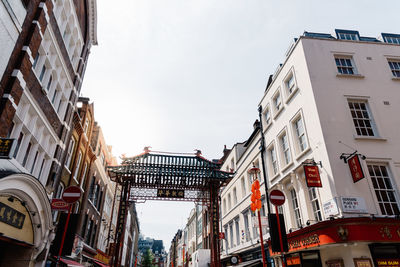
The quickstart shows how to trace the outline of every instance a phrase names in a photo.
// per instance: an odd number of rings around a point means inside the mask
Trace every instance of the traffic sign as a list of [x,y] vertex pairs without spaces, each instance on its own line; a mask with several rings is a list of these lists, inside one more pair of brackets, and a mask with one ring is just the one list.
[[82,193],[80,187],[76,186],[69,186],[69,187],[65,189],[62,195],[62,199],[66,202],[70,204],[71,204],[77,201],[81,198]]
[[278,190],[272,190],[270,193],[270,201],[273,205],[278,206],[280,206],[284,204],[285,200],[285,196],[282,191]]
[[51,208],[54,210],[68,210],[69,206],[68,203],[67,203],[62,199],[52,199],[51,204]]

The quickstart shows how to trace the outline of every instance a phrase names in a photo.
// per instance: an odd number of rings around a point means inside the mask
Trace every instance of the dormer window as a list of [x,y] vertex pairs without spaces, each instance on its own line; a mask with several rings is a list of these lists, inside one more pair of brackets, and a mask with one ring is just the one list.
[[385,43],[395,44],[399,44],[400,46],[400,35],[398,34],[392,34],[386,33],[382,33],[382,36]]
[[338,39],[345,40],[352,40],[356,41],[360,40],[359,32],[358,31],[342,30],[338,30],[336,29],[335,31]]

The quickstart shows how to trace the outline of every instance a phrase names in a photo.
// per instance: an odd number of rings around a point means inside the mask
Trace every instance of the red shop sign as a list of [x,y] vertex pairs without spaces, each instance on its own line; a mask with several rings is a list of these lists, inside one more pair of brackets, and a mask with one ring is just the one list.
[[348,163],[353,180],[354,184],[365,177],[360,163],[359,157],[357,154],[353,156],[348,160]]
[[314,165],[304,165],[304,171],[307,184],[308,187],[322,187],[321,179],[320,177],[319,170],[318,166]]

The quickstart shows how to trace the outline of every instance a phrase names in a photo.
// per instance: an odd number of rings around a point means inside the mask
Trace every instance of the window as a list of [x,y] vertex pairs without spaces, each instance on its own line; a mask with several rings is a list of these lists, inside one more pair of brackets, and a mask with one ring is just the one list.
[[292,202],[292,205],[295,217],[296,224],[298,228],[302,227],[302,222],[300,210],[298,202],[297,195],[295,189],[292,188],[290,191],[291,198]]
[[227,208],[226,203],[226,199],[224,199],[223,202],[223,206],[224,214],[227,214]]
[[302,117],[298,117],[292,122],[296,138],[295,139],[297,145],[298,153],[300,153],[306,150],[307,146],[308,146],[305,133],[305,130]]
[[78,157],[75,168],[73,175],[73,179],[77,180],[78,174],[79,169],[82,157],[82,154],[80,150],[78,156]]
[[86,161],[83,169],[83,170],[81,182],[80,186],[82,189],[85,188],[85,182],[87,169],[87,165]]
[[32,175],[36,164],[36,162],[37,158],[39,154],[39,151],[36,151],[36,152],[31,168],[30,172]]
[[246,195],[246,188],[245,181],[244,177],[241,177],[241,180],[242,194],[243,199]]
[[291,156],[290,149],[288,141],[287,134],[286,132],[283,132],[281,136],[279,138],[281,146],[282,153],[285,166],[289,164],[291,161]]
[[51,101],[54,107],[55,104],[55,102],[58,92],[58,90],[55,90]]
[[35,69],[37,65],[40,55],[39,51],[36,56],[32,65],[33,69]]
[[345,40],[355,40],[355,41],[359,40],[359,32],[357,31],[346,30],[342,30],[336,29],[335,31],[338,39]]
[[91,128],[89,126],[90,122],[88,118],[85,120],[84,131],[88,137],[89,128]]
[[229,247],[228,231],[228,227],[226,224],[224,227],[225,237],[226,245],[226,249],[230,248]]
[[286,76],[284,80],[284,85],[288,99],[289,100],[291,96],[297,88],[296,83],[294,72],[294,70],[292,67],[291,69],[287,75]]
[[277,91],[277,94],[276,92],[273,98],[273,103],[276,114],[281,110],[282,106],[281,96],[279,91]]
[[29,142],[27,149],[25,153],[25,154],[22,164],[25,168],[26,166],[27,160],[29,156],[32,145],[32,144],[33,143]]
[[349,100],[348,103],[353,121],[357,134],[357,135],[362,136],[376,136],[375,132],[376,132],[372,118],[370,114],[368,106],[366,101]]
[[353,75],[357,73],[356,72],[353,62],[352,57],[339,56],[335,56],[335,60],[338,72],[338,73],[343,74]]
[[271,170],[272,175],[276,175],[278,172],[278,166],[276,154],[275,147],[272,145],[268,150],[270,158]]
[[229,192],[228,197],[228,201],[227,199],[228,205],[228,210],[232,209],[231,208],[231,196]]
[[266,122],[266,126],[268,126],[271,122],[271,115],[269,106],[268,106],[265,111],[264,113],[264,117]]
[[234,220],[235,224],[236,240],[236,245],[240,245],[240,234],[239,223],[239,219],[237,216]]
[[49,91],[52,83],[52,75],[50,75],[49,80],[47,84],[47,88],[46,86],[47,90],[48,91]]
[[15,148],[13,157],[16,158],[17,154],[21,144],[22,140],[24,136],[24,135],[21,131],[20,134],[18,138],[17,143]]
[[72,157],[73,150],[74,148],[75,142],[74,138],[71,138],[70,141],[68,148],[67,156],[65,166],[69,169]]
[[249,216],[249,210],[247,210],[247,211],[243,213],[244,222],[245,228],[245,238],[246,242],[250,240],[251,238],[250,233],[249,218],[248,214]]
[[310,202],[312,206],[314,217],[315,220],[318,221],[322,221],[322,217],[320,205],[317,195],[317,189],[313,187],[309,188],[308,189],[308,190]]
[[379,164],[368,164],[368,170],[374,189],[382,215],[400,215],[399,206],[398,204],[395,190],[392,185],[390,173],[387,166]]
[[41,83],[43,79],[46,71],[46,67],[44,64],[43,66],[40,73],[39,78],[39,79]]
[[234,247],[234,243],[233,230],[233,223],[231,223],[233,222],[229,223],[229,231],[230,237],[229,235],[230,244],[230,248]]
[[236,205],[237,203],[237,193],[236,186],[233,190],[233,205]]
[[400,61],[397,61],[391,60],[389,61],[388,62],[388,63],[392,72],[393,76],[399,78],[400,78]]
[[400,35],[396,34],[394,34],[382,33],[383,40],[387,43],[396,44],[400,44]]
[[41,177],[41,176],[45,162],[45,160],[47,159],[43,158],[39,172],[38,177],[36,178],[40,179]]

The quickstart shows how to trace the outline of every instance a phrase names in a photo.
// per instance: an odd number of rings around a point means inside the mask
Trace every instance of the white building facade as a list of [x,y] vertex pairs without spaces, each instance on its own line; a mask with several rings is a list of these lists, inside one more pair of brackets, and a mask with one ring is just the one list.
[[[265,145],[266,178],[269,190],[279,189],[286,195],[286,201],[279,211],[284,214],[289,247],[286,257],[287,265],[338,266],[385,266],[389,261],[399,261],[400,249],[400,197],[400,144],[398,136],[400,119],[397,115],[400,111],[397,101],[400,97],[400,34],[382,34],[380,38],[361,37],[357,31],[336,30],[336,38],[329,34],[310,33],[306,32],[291,45],[284,61],[273,75],[259,104],[262,108],[262,121]],[[245,254],[259,237],[250,224],[250,182],[247,172],[254,164],[262,169],[260,150],[260,133],[257,127],[245,144],[236,144],[222,167],[233,169],[237,174],[221,193],[222,223],[225,234],[225,244],[223,258],[230,259],[234,254],[249,261],[254,259]],[[308,187],[303,168],[306,163],[318,167],[322,187]],[[360,165],[349,165],[356,169],[351,173],[348,162],[353,155],[358,155]],[[270,247],[270,255],[278,266],[282,263],[278,253],[272,252]],[[264,182],[261,178],[261,192],[265,200]],[[355,182],[354,177],[360,178],[360,169],[366,177]],[[266,207],[265,203],[261,213],[265,213]]]

